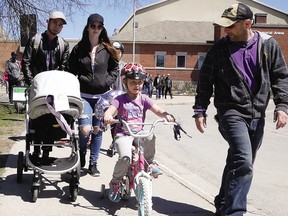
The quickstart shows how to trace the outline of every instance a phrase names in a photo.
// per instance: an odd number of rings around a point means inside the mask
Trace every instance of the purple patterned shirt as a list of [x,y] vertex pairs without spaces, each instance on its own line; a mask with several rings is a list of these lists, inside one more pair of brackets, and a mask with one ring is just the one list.
[[229,43],[229,47],[232,57],[233,60],[237,68],[242,75],[243,79],[247,83],[253,93],[257,88],[258,82],[258,77],[260,77],[258,64],[258,60],[257,51],[258,45],[257,41],[259,36],[258,33],[254,32],[254,36],[247,42],[233,42]]
[[[128,98],[126,94],[122,94],[122,95],[117,96],[111,103],[112,106],[116,107],[118,114],[117,112],[117,117],[120,118],[120,117],[129,123],[142,123],[145,121],[146,115],[146,111],[152,107],[154,103],[147,95],[143,94],[139,94],[136,99],[132,100],[133,99]],[[129,133],[128,131],[119,124],[116,124],[115,129],[115,133],[122,133],[128,135]],[[132,126],[131,124],[130,128],[132,131],[136,133],[142,130],[143,126],[144,125],[136,125]]]

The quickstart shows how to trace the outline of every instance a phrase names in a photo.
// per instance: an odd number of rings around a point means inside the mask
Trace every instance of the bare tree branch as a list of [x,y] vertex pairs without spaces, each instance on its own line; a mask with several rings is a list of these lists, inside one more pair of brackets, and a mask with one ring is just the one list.
[[[37,23],[37,32],[43,31],[46,27],[45,21],[49,16],[52,11],[58,10],[63,12],[68,19],[73,21],[73,14],[81,12],[85,13],[87,8],[91,7],[95,7],[95,8],[104,6],[109,7],[120,8],[126,11],[134,2],[134,0],[69,0],[0,0],[0,40],[20,40],[20,17],[23,15],[35,14]],[[152,0],[135,0],[136,9],[140,7],[146,3],[151,3]]]

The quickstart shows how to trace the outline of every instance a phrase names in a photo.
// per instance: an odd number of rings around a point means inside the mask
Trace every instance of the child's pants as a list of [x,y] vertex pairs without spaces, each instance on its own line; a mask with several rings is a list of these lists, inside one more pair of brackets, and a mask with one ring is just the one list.
[[[132,155],[131,150],[132,152],[132,146],[134,139],[135,139],[136,144],[138,138],[135,138],[134,137],[121,134],[116,134],[114,144],[119,155],[119,158],[115,165],[113,175],[113,181],[120,181],[127,172],[130,164],[131,162]],[[146,138],[141,138],[143,143],[144,152],[144,156],[148,164],[152,163],[154,159],[155,151],[155,142],[156,138],[153,134]],[[146,132],[141,132],[144,133]]]

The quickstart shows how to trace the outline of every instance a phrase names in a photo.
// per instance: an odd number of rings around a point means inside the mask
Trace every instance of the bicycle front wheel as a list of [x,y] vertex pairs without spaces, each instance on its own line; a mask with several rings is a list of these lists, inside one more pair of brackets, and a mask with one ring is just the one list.
[[141,216],[149,216],[152,210],[152,180],[144,177],[139,177],[139,183],[136,188],[137,193],[138,207],[138,215]]

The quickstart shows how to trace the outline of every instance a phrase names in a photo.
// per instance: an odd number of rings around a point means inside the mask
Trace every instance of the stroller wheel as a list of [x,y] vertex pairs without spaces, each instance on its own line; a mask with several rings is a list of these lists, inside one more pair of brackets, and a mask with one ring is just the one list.
[[17,167],[17,183],[21,183],[22,181],[23,175],[24,159],[24,154],[23,152],[19,152],[18,154]]
[[76,183],[77,179],[75,182],[74,178],[71,178],[69,186],[70,194],[72,203],[73,202],[75,202],[77,198],[78,192],[78,184]]
[[76,201],[78,193],[78,186],[74,186],[71,190],[70,188],[71,197],[71,201],[74,202]]
[[31,191],[32,193],[32,202],[36,202],[38,198],[39,192],[39,187],[37,186],[33,186]]

